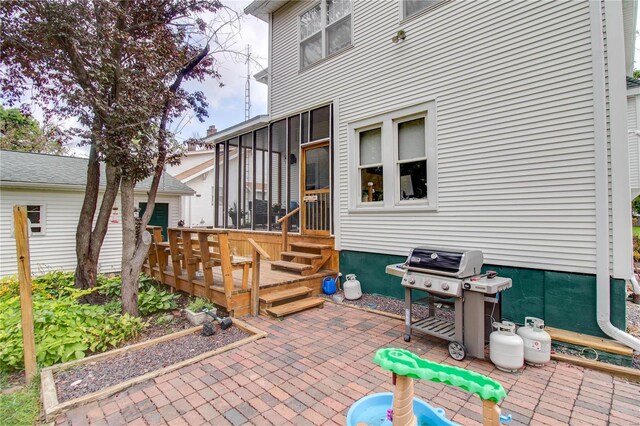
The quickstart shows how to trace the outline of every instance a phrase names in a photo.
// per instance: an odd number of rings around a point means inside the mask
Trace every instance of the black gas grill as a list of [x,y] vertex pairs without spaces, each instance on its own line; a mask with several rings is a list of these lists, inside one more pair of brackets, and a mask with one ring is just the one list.
[[[484,314],[485,294],[494,295],[511,286],[511,279],[498,277],[493,273],[481,274],[483,255],[480,250],[462,250],[422,247],[415,247],[410,253],[405,263],[386,266],[386,272],[392,275],[403,277],[401,283],[405,290],[405,341],[410,341],[412,329],[450,341],[449,352],[454,359],[463,360],[468,350],[471,355],[480,358],[484,358]],[[429,316],[412,322],[413,290],[428,292],[429,308]],[[455,320],[451,322],[434,316],[434,296],[445,298],[454,298]],[[498,298],[494,297],[497,304]]]

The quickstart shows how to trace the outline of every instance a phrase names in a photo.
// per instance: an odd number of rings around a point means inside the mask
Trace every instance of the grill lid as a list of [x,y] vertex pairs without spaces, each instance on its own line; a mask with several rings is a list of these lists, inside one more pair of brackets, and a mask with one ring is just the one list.
[[452,249],[448,249],[425,247],[416,247],[411,252],[405,263],[407,269],[420,272],[438,273],[442,275],[453,276],[459,278],[465,278],[480,273],[483,261],[482,251],[476,250],[465,250],[457,251]]

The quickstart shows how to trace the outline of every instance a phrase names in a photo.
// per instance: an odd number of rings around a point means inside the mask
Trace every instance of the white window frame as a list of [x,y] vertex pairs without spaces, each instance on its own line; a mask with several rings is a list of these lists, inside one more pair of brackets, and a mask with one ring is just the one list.
[[[19,204],[27,207],[27,213],[28,211],[28,206],[40,206],[40,222],[37,224],[32,224],[27,215],[28,229],[29,236],[37,236],[46,235],[46,204]],[[14,237],[15,235],[14,228],[14,224],[11,220],[11,236]],[[41,229],[41,231],[37,232],[32,231],[32,226],[39,226]]]
[[[384,158],[384,137],[383,137],[385,128],[382,122],[378,122],[373,124],[358,128],[355,135],[356,184],[360,194],[355,203],[359,206],[374,207],[378,206],[382,207],[384,204],[384,194],[385,182],[384,175],[385,171]],[[383,201],[376,201],[366,202],[362,201],[362,193],[361,170],[365,168],[370,168],[373,167],[383,167]],[[379,128],[381,131],[381,156],[382,162],[373,164],[361,165],[360,162],[360,133]]]
[[449,0],[441,0],[414,13],[410,15],[406,15],[406,9],[405,0],[399,0],[400,6],[400,19],[401,21],[410,19],[420,15],[439,6]]
[[[420,104],[388,112],[372,117],[353,122],[348,125],[349,145],[349,211],[354,213],[365,212],[418,211],[436,211],[438,202],[436,101],[431,100]],[[425,117],[425,149],[427,165],[427,197],[423,199],[405,200],[400,200],[400,171],[398,149],[398,124],[421,117]],[[360,176],[359,133],[374,128],[381,127],[383,171],[383,202],[362,202]],[[416,161],[420,159],[416,158],[408,161]]]
[[[298,43],[299,67],[301,71],[311,67],[319,63],[328,58],[335,56],[348,49],[353,45],[353,3],[351,0],[351,9],[349,15],[339,19],[337,21],[327,24],[327,5],[326,0],[321,0],[316,2],[315,2],[298,15]],[[327,30],[345,21],[346,20],[350,20],[350,44],[330,54],[328,53],[327,34]],[[321,29],[301,40],[301,16],[318,6],[320,4],[321,14]],[[303,55],[302,44],[312,38],[317,36],[320,33],[321,43],[321,58],[310,64],[304,66],[303,59]]]

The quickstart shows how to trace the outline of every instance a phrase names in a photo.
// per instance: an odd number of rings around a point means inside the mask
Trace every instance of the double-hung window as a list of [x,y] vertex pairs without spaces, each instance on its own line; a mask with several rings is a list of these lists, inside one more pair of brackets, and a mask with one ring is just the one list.
[[418,105],[387,113],[350,124],[349,129],[350,139],[349,143],[352,173],[350,171],[350,209],[356,211],[417,210],[434,210],[437,206],[437,152],[435,122],[435,102],[431,101]]
[[383,201],[383,172],[382,149],[382,130],[381,126],[375,127],[358,131],[359,182],[359,186],[361,190],[361,201],[364,203],[379,202]]
[[304,68],[351,45],[351,0],[321,0],[320,2],[300,15],[299,22],[301,68]]
[[407,18],[421,11],[429,8],[443,1],[444,0],[401,0],[403,12],[402,18]]

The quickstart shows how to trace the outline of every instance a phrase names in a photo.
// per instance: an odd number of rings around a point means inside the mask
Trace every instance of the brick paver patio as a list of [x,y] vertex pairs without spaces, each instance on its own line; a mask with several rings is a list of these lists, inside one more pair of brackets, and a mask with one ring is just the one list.
[[[456,362],[449,358],[443,341],[415,335],[410,343],[403,342],[403,323],[399,320],[327,303],[324,309],[307,311],[279,321],[264,318],[248,319],[250,323],[268,332],[268,337],[141,384],[107,399],[74,409],[56,419],[56,424],[74,425],[199,425],[203,424],[220,425],[305,425],[344,424],[349,406],[360,397],[372,393],[392,390],[390,375],[371,362],[374,352],[381,347],[404,347],[434,361],[457,365],[488,375],[502,383],[509,395],[501,405],[504,414],[513,414],[511,425],[530,424],[640,424],[640,384],[568,364],[552,362],[541,368],[529,367],[517,374],[499,372],[490,362],[474,360]],[[416,394],[434,406],[445,408],[448,418],[463,424],[481,424],[481,402],[476,396],[441,384],[416,381]]]

